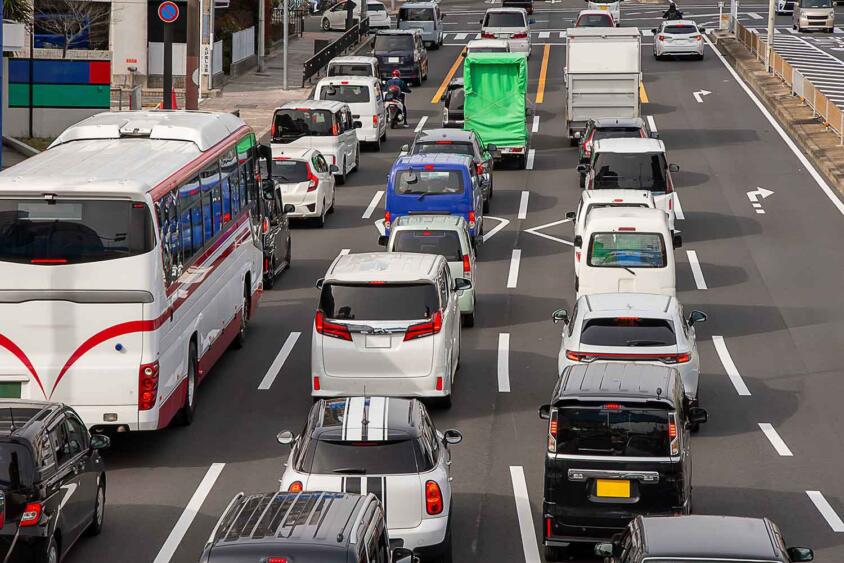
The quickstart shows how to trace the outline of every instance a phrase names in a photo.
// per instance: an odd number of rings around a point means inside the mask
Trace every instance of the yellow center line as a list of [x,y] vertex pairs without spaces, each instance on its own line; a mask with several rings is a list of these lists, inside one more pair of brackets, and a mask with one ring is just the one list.
[[466,49],[465,48],[461,50],[449,71],[445,76],[441,84],[431,100],[432,105],[440,103],[442,95],[443,95],[450,81],[463,61],[463,55]]
[[548,60],[549,60],[550,44],[545,44],[539,79],[537,92],[535,102],[537,104],[543,103],[544,99],[544,93],[546,81]]
[[641,103],[649,103],[649,101],[647,93],[643,82],[640,82],[640,86],[639,90],[640,100]]

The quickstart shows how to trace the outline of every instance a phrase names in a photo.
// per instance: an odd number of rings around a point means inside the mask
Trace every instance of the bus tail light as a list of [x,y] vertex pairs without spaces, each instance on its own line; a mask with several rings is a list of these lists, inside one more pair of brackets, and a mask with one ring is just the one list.
[[40,502],[30,502],[32,503],[27,503],[22,514],[19,526],[24,527],[34,526],[38,524],[42,511],[42,506]]
[[352,342],[352,340],[350,332],[347,326],[339,323],[334,323],[326,320],[324,313],[320,310],[318,310],[315,317],[315,328],[318,334]]
[[426,509],[428,515],[437,515],[442,513],[444,507],[442,494],[439,486],[434,480],[427,480],[425,487]]
[[412,340],[440,333],[442,326],[442,311],[438,310],[434,314],[431,320],[425,322],[412,325],[407,328],[404,338],[404,341]]
[[288,492],[297,493],[302,492],[303,490],[303,485],[301,481],[293,481],[295,482],[291,483],[288,489]]
[[139,382],[138,405],[139,410],[143,411],[152,409],[155,405],[157,400],[159,375],[159,361],[147,364],[142,364],[139,369]]
[[558,426],[558,413],[555,408],[551,413],[549,424],[548,436],[547,445],[548,452],[555,453],[556,449]]

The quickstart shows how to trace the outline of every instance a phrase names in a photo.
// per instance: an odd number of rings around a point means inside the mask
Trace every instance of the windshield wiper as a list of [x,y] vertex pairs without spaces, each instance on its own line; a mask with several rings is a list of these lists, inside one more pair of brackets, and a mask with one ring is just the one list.
[[340,474],[357,474],[364,475],[368,472],[363,468],[349,468],[341,468],[333,470],[333,473]]

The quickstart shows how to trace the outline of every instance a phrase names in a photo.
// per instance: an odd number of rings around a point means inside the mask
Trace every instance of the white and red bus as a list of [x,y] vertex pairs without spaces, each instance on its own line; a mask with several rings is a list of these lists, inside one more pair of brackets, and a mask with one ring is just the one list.
[[196,387],[230,345],[241,346],[262,290],[261,215],[259,201],[258,147],[253,131],[235,115],[198,112],[124,112],[98,114],[66,130],[46,151],[0,173],[0,397],[58,400],[74,407],[89,427],[122,430],[160,430],[177,416],[189,424],[195,408]]

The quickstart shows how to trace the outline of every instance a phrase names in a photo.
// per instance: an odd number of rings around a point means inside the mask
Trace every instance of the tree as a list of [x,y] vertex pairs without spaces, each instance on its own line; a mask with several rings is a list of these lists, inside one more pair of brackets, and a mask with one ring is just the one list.
[[24,24],[29,27],[32,21],[33,9],[31,0],[3,0],[3,18]]
[[38,34],[54,36],[63,52],[63,59],[67,56],[67,50],[81,43],[87,43],[88,48],[105,39],[106,48],[111,15],[109,3],[86,0],[41,0],[36,2],[34,11],[35,17],[36,39]]

